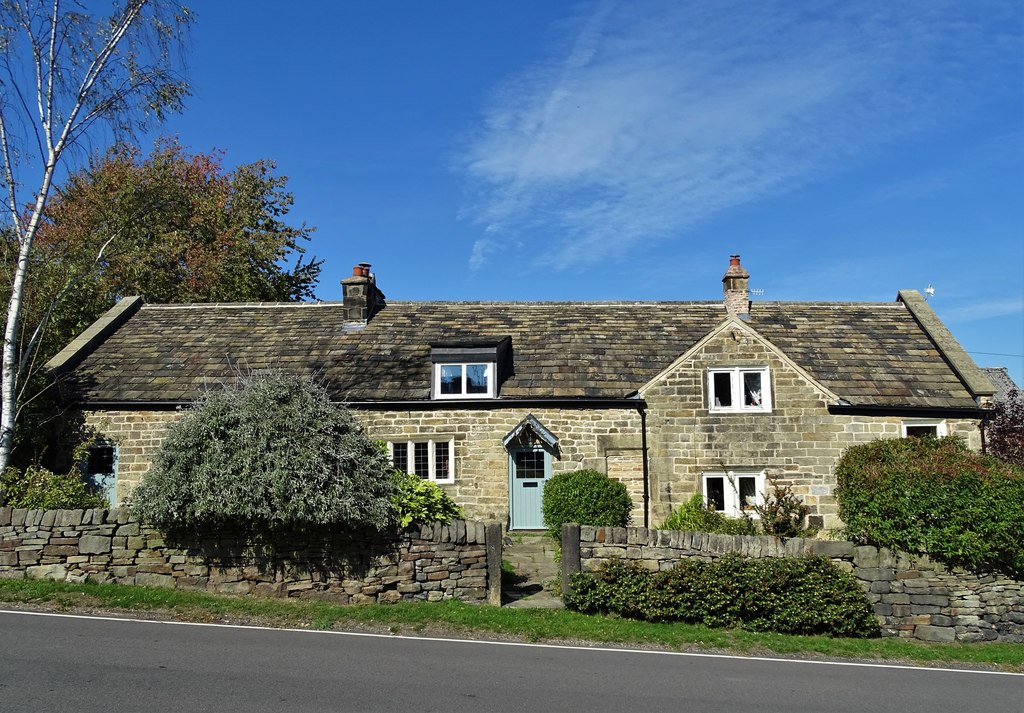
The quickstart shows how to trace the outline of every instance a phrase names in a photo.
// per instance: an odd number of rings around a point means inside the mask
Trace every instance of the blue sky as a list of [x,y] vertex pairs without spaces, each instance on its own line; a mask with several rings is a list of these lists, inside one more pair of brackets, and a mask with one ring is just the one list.
[[718,300],[729,254],[739,252],[764,300],[892,300],[899,289],[936,288],[931,304],[980,365],[1008,366],[1019,385],[1024,382],[1024,5],[1017,1],[701,2],[638,0],[615,2],[283,2],[250,0],[198,5],[189,63],[195,95],[166,128],[194,150],[225,149],[228,164],[274,158],[296,197],[292,218],[318,227],[310,251],[326,261],[319,297],[340,299],[339,281],[360,261],[370,262],[387,297],[398,300]]

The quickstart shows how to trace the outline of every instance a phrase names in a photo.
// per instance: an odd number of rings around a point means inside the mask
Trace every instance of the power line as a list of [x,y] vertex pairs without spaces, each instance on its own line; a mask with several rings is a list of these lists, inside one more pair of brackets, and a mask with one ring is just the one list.
[[1024,358],[1024,355],[1018,354],[994,353],[989,352],[973,351],[969,351],[968,353],[972,354],[989,355],[1009,357],[1020,358]]

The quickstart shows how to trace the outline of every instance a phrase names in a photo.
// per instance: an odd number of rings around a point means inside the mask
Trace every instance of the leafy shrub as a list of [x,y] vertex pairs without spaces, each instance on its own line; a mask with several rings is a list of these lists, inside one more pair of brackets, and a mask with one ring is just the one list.
[[759,534],[757,526],[748,516],[733,518],[715,510],[713,505],[705,503],[701,494],[697,493],[687,502],[671,513],[658,529],[673,530],[688,530],[719,534],[740,535],[752,535]]
[[804,522],[811,509],[794,493],[789,485],[784,486],[772,481],[772,489],[764,494],[763,504],[753,506],[759,517],[758,525],[763,534],[786,538],[799,537],[811,537],[818,531],[814,528],[804,527]]
[[794,634],[823,634],[854,637],[878,636],[879,628],[867,598],[854,578],[834,565],[826,557],[745,559],[735,553],[714,562],[682,560],[672,570],[660,572],[646,570],[634,563],[619,561],[607,563],[594,575],[579,573],[572,577],[573,592],[562,597],[567,607],[585,613],[611,614],[650,621],[681,621],[715,627],[729,627]]
[[632,503],[624,484],[609,477],[591,468],[555,474],[544,486],[542,508],[544,524],[553,538],[560,541],[563,523],[574,523],[602,527],[623,527],[629,524]]
[[981,570],[997,569],[1014,575],[1024,572],[1024,470],[996,458],[973,452],[957,437],[885,439],[847,449],[837,465],[839,515],[846,524],[844,535],[852,541],[931,555],[948,563]]
[[730,517],[718,511],[698,493],[678,509],[671,512],[669,516],[657,529],[672,530],[687,530],[718,534],[739,535],[772,535],[780,537],[810,537],[817,533],[815,529],[803,527],[803,523],[810,510],[792,490],[790,486],[782,486],[772,482],[772,490],[764,495],[764,504],[753,507],[760,518],[756,520],[744,513],[739,517]]
[[13,507],[42,510],[51,509],[67,509],[106,508],[108,504],[103,494],[90,489],[77,469],[65,474],[56,474],[45,468],[29,465],[23,472],[13,467],[7,468],[0,476],[0,489],[7,497],[6,505]]
[[464,518],[464,512],[445,491],[436,484],[415,475],[395,470],[393,476],[396,486],[396,490],[392,500],[399,525],[404,528],[412,525],[439,522],[447,523],[454,519]]
[[133,493],[132,507],[139,518],[165,528],[211,526],[228,523],[240,526],[280,527],[333,526],[353,529],[390,527],[396,522],[392,499],[396,488],[388,455],[365,435],[346,408],[331,403],[325,389],[309,380],[274,369],[238,377],[235,383],[205,393],[171,429],[150,470]]

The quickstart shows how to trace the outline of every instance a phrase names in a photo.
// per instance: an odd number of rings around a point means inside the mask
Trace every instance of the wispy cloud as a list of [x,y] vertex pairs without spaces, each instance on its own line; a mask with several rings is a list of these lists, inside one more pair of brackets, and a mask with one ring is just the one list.
[[474,193],[463,214],[483,231],[469,259],[475,269],[500,250],[525,247],[562,266],[593,263],[648,242],[673,238],[722,211],[790,191],[904,135],[926,129],[972,91],[972,74],[985,60],[981,55],[1006,56],[996,27],[1013,25],[1013,3],[991,3],[991,7],[939,2],[736,3],[616,2],[608,0],[584,6],[586,12],[574,21],[562,53],[507,80],[487,103],[480,128],[467,142],[457,161]]

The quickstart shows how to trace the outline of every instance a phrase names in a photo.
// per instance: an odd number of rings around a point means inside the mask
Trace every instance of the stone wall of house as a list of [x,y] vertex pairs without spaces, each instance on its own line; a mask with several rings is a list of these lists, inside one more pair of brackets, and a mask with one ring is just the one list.
[[[464,509],[471,519],[507,521],[509,508],[509,453],[503,445],[503,438],[531,413],[559,437],[559,452],[551,459],[554,473],[587,467],[597,469],[625,482],[634,502],[633,522],[643,523],[642,499],[643,477],[639,414],[634,410],[532,409],[452,410],[403,411],[352,410],[373,439],[394,442],[433,439],[454,441],[455,463],[454,483],[441,485]],[[117,503],[122,503],[149,468],[170,423],[180,417],[180,412],[107,411],[86,413],[86,423],[118,446]]]
[[[639,414],[635,410],[527,409],[459,410],[455,408],[429,411],[354,411],[373,439],[393,441],[454,439],[456,460],[454,483],[441,486],[466,509],[467,516],[480,519],[507,521],[509,509],[509,454],[502,441],[527,415],[532,414],[559,438],[559,451],[552,459],[553,473],[592,467],[624,481],[634,500],[634,522],[643,522],[642,503],[642,464]],[[632,462],[627,468],[621,464],[631,456]]]
[[193,589],[229,594],[323,599],[343,603],[390,603],[402,600],[500,602],[501,525],[458,520],[446,525],[437,524],[406,531],[392,539],[368,535],[354,537],[336,533],[309,531],[286,535],[255,536],[224,530],[172,539],[133,520],[127,510],[32,510],[0,508],[0,577],[44,579],[73,582],[89,581]]
[[[651,523],[659,523],[701,488],[701,474],[707,471],[766,469],[768,476],[782,485],[790,485],[828,530],[840,525],[834,496],[835,464],[845,448],[884,437],[900,437],[902,418],[832,415],[827,412],[828,396],[767,346],[746,336],[747,344],[724,335],[676,366],[646,393]],[[461,410],[454,406],[450,409],[389,411],[352,409],[373,439],[397,442],[415,440],[454,440],[455,482],[441,485],[473,519],[508,521],[509,506],[509,457],[503,438],[530,413],[559,438],[559,451],[552,460],[554,473],[591,467],[625,483],[633,501],[632,523],[643,524],[643,453],[639,412],[629,409],[598,409],[514,408]],[[118,468],[115,504],[121,504],[149,467],[170,423],[181,416],[177,411],[108,411],[86,413],[86,423],[118,445]],[[708,414],[706,403],[706,368],[710,366],[769,366],[774,409],[769,413]],[[947,421],[947,427],[977,449],[981,445],[976,421]]]
[[711,562],[733,551],[750,558],[823,555],[856,578],[870,600],[884,636],[911,638],[938,642],[996,640],[1024,643],[1024,582],[995,574],[977,574],[950,568],[924,557],[846,542],[794,538],[786,540],[763,536],[734,536],[637,528],[599,528],[570,526],[563,527],[563,589],[572,571],[594,572],[610,560],[631,560],[650,570],[670,570],[680,559],[695,558]]
[[96,430],[101,437],[117,445],[117,474],[113,503],[117,505],[123,502],[149,469],[155,456],[166,436],[168,425],[180,418],[181,411],[90,411],[85,413],[85,425]]
[[[832,415],[826,407],[835,399],[762,340],[736,327],[711,338],[642,392],[649,406],[648,435],[652,522],[660,522],[701,489],[701,474],[710,471],[767,471],[767,476],[782,485],[790,485],[828,530],[841,525],[834,493],[835,465],[845,448],[881,438],[901,436],[901,417]],[[708,413],[708,367],[742,367],[769,367],[772,410],[765,413]],[[945,423],[950,432],[964,437],[972,449],[981,448],[977,420],[950,420]]]

